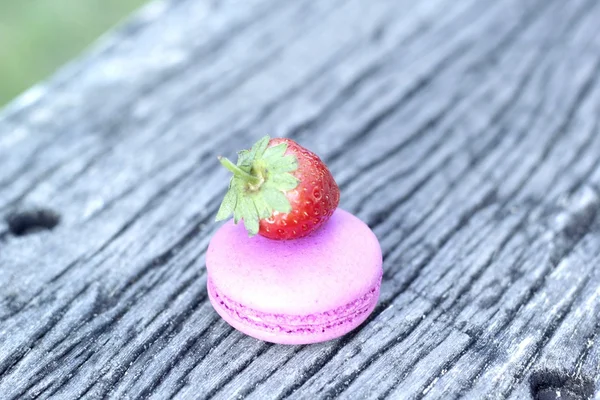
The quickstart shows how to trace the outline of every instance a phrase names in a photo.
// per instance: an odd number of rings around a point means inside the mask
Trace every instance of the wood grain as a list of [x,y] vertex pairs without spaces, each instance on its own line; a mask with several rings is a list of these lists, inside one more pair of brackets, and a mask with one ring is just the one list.
[[[153,3],[51,79],[27,91],[0,113],[0,255],[0,394],[3,399],[42,398],[300,398],[512,398],[600,398],[600,274],[597,267],[600,260],[600,73],[600,4],[592,0],[505,0],[494,2],[436,0],[218,1],[175,0]],[[280,346],[257,341],[230,328],[212,309],[206,298],[204,252],[217,225],[212,222],[227,183],[227,172],[216,163],[216,154],[230,155],[264,134],[292,137],[316,152],[328,163],[342,190],[341,207],[357,214],[376,231],[384,251],[384,278],[380,303],[366,323],[342,339],[310,346]],[[53,230],[35,230],[40,212],[55,212],[61,219]],[[25,232],[15,236],[15,224]]]

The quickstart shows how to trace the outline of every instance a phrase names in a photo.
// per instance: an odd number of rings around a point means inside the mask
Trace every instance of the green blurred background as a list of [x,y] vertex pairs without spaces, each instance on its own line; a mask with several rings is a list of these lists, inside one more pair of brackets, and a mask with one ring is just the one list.
[[5,104],[17,95],[40,80],[48,76],[59,67],[82,51],[100,35],[125,18],[133,11],[149,0],[0,0],[0,106]]

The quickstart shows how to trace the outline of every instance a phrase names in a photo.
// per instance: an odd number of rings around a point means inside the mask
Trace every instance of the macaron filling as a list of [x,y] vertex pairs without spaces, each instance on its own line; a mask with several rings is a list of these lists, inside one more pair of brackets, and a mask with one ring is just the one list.
[[302,334],[321,333],[332,328],[351,323],[370,311],[379,294],[381,282],[381,276],[375,285],[363,295],[352,302],[328,311],[306,315],[297,315],[270,313],[262,312],[243,305],[226,296],[219,291],[210,277],[207,283],[209,294],[231,317],[243,323],[268,331],[291,334]]

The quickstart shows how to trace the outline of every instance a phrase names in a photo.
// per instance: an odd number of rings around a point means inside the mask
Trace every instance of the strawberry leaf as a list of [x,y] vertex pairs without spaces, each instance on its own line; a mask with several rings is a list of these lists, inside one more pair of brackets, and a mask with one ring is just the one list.
[[298,165],[296,157],[292,155],[288,155],[277,159],[270,163],[270,167],[269,171],[272,173],[279,173],[292,172],[298,169]]
[[263,219],[268,218],[270,217],[272,213],[272,209],[266,201],[263,194],[258,194],[253,198],[254,204],[259,215],[259,219]]
[[243,219],[243,215],[242,202],[238,200],[234,212],[234,223],[236,224],[241,220]]
[[[251,164],[257,160],[261,159],[269,143],[270,137],[267,135],[262,138],[252,146],[252,147],[248,152],[247,156]],[[239,164],[239,159],[238,162]]]
[[264,153],[267,148],[270,139],[271,138],[267,135],[262,138],[256,143],[253,146],[250,152],[255,160],[263,158]]
[[241,179],[236,176],[233,176],[231,184],[231,190],[233,190],[236,196],[236,205],[234,211],[234,221],[236,224],[243,219],[244,213],[242,201],[244,197],[243,194],[243,182],[241,182]]
[[243,197],[241,203],[241,207],[243,215],[243,219],[244,225],[250,237],[257,234],[259,229],[259,217],[254,203],[251,198],[247,197]]
[[283,157],[287,149],[287,144],[285,143],[281,143],[281,144],[271,147],[267,148],[263,156],[263,160],[268,163],[272,163]]
[[264,193],[264,198],[270,208],[281,213],[287,213],[291,211],[291,206],[287,198],[284,193],[278,190],[271,188],[267,187],[263,189]]
[[265,186],[274,188],[284,192],[296,188],[299,182],[298,179],[289,173],[285,173],[273,174],[270,178],[268,182],[265,183]]
[[231,191],[231,187],[226,194],[217,213],[216,221],[221,221],[227,219],[234,211],[236,206],[237,200],[237,195],[236,191],[232,190]]
[[250,172],[252,166],[252,162],[253,160],[251,154],[249,150],[243,150],[239,152],[238,153],[238,160],[237,165],[241,168],[246,172]]

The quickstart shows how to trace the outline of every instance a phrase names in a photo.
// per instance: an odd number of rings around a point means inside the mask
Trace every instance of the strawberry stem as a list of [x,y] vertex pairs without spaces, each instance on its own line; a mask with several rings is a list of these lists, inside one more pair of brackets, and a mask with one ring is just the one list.
[[243,179],[243,180],[252,184],[256,185],[261,183],[261,179],[255,176],[244,171],[225,157],[219,156],[218,158],[221,164],[230,171],[236,176]]

